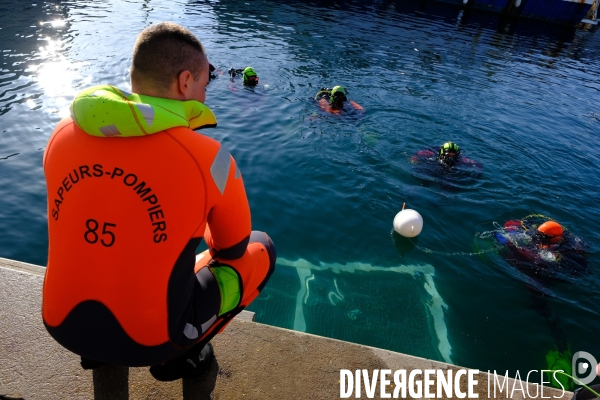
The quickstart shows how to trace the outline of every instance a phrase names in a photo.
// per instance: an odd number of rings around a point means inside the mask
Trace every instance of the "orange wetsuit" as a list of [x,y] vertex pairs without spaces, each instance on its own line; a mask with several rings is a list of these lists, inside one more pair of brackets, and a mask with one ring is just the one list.
[[[330,103],[327,99],[322,97],[318,101],[319,104],[322,110],[328,112],[336,114],[339,114],[343,112],[343,109],[335,109],[331,107]],[[347,103],[349,103],[352,108],[359,111],[364,110],[362,106],[355,102],[351,100],[348,100]]]
[[[273,244],[267,235],[261,232],[252,232],[249,206],[240,172],[230,154],[216,141],[191,130],[201,124],[194,120],[211,112],[199,102],[186,110],[167,108],[167,114],[182,116],[183,122],[164,130],[157,120],[165,107],[164,103],[152,104],[152,99],[120,91],[111,87],[102,87],[83,99],[92,103],[74,103],[72,115],[58,124],[45,150],[44,163],[48,191],[49,255],[43,293],[43,320],[50,334],[67,349],[92,360],[132,366],[153,365],[166,361],[202,341],[207,342],[257,296],[274,269],[275,255]],[[230,267],[239,295],[224,299],[228,283],[216,272],[223,264]],[[204,236],[210,250],[196,263],[196,249]],[[105,109],[95,97],[118,101],[118,107]],[[130,133],[128,122],[139,131]],[[122,115],[129,112],[127,122]]]

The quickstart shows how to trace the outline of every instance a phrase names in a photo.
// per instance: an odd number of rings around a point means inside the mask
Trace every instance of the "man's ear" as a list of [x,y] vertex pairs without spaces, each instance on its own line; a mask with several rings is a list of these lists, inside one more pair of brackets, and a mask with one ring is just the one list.
[[178,88],[178,93],[182,98],[184,100],[188,98],[188,94],[191,87],[190,85],[193,80],[193,74],[188,70],[184,70],[179,74],[177,82]]

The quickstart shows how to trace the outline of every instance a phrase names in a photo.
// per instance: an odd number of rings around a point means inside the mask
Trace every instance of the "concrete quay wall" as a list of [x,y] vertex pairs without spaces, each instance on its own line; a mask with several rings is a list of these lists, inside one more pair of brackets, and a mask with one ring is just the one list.
[[[112,399],[261,399],[340,399],[340,370],[368,370],[371,377],[375,369],[406,370],[408,375],[414,369],[460,370],[461,367],[384,350],[279,328],[253,322],[251,313],[243,313],[234,320],[223,333],[213,339],[216,361],[202,378],[181,380],[167,383],[154,380],[146,368],[131,368],[115,366],[104,366],[94,371],[84,370],[79,366],[79,358],[56,343],[47,333],[41,320],[41,293],[45,268],[38,266],[0,258],[0,399]],[[482,371],[476,376],[478,381],[474,391],[481,399],[488,399],[488,375]],[[570,400],[572,393],[544,387],[544,396]],[[511,398],[506,392],[497,394],[498,399],[523,399],[522,391],[516,391]],[[466,382],[464,378],[460,385],[463,392],[467,391]],[[393,377],[387,376],[392,382],[386,393],[393,392]],[[380,388],[378,384],[374,398],[380,398]],[[363,385],[360,398],[368,398]],[[530,394],[536,394],[536,388],[530,383]],[[509,387],[513,387],[514,381],[510,380]],[[435,383],[431,389],[435,394]],[[351,398],[356,398],[353,391]]]

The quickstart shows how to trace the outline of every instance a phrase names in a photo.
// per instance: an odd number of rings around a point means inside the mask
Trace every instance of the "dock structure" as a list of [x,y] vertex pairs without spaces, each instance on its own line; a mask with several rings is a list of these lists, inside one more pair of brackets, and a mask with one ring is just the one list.
[[585,17],[581,22],[582,24],[593,25],[597,25],[598,21],[597,22],[598,12],[598,6],[600,2],[600,0],[593,0],[593,3],[591,7]]
[[[343,375],[342,370],[353,373],[357,370],[366,371],[370,376],[376,371],[388,370],[393,371],[404,370],[407,376],[415,371],[435,370],[444,373],[462,371],[464,376],[475,371],[453,365],[347,342],[312,335],[253,322],[251,313],[244,313],[234,319],[224,332],[213,338],[216,360],[202,378],[164,382],[154,381],[147,368],[133,368],[106,365],[94,370],[83,370],[79,364],[79,357],[63,348],[51,338],[44,328],[41,316],[41,295],[45,268],[0,257],[0,400],[73,399],[117,400],[130,399],[261,399],[336,399],[341,397],[341,380],[347,383],[348,375]],[[473,393],[479,398],[518,399],[531,398],[524,393],[540,393],[538,384],[515,381],[509,377],[504,383],[504,389],[493,394],[489,389],[497,378],[480,370]],[[570,400],[573,394],[544,386],[543,396]],[[364,385],[361,398],[390,398],[382,395],[378,383],[373,396],[368,396]],[[452,388],[467,393],[467,383],[463,378]],[[349,395],[343,398],[356,398],[356,391],[346,391]],[[393,381],[385,393],[390,394],[394,391]],[[431,384],[434,392],[436,383],[434,379]],[[405,398],[421,398],[409,395]],[[510,393],[509,388],[518,389]]]
[[453,4],[463,7],[489,11],[512,17],[526,18],[564,25],[569,25],[574,26],[582,22],[587,23],[595,23],[596,17],[597,4],[599,0],[435,0],[441,2]]

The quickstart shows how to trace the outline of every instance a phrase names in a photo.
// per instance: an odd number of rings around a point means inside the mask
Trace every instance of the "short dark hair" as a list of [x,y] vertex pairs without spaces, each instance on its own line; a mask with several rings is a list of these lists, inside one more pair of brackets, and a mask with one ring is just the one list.
[[202,43],[186,28],[177,24],[169,22],[164,22],[151,25],[139,34],[134,47],[130,73],[132,83],[136,82],[142,87],[150,87],[159,92],[168,91],[173,81],[181,72],[188,70],[192,73],[194,80],[198,80],[206,67],[206,54]]

